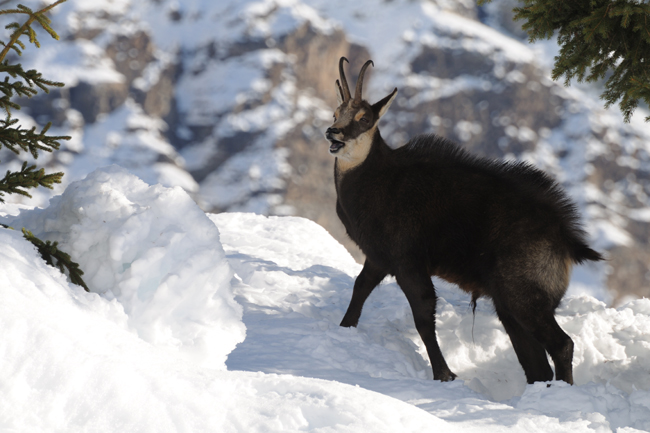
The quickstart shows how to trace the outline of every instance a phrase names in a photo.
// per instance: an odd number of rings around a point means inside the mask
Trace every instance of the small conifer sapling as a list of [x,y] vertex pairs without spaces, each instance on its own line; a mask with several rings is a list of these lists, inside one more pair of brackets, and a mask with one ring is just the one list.
[[[28,19],[23,23],[13,22],[5,27],[13,31],[8,42],[0,41],[0,71],[5,77],[0,76],[0,106],[5,114],[4,120],[0,120],[0,148],[5,147],[14,153],[29,152],[35,160],[40,151],[51,152],[60,148],[60,140],[69,140],[70,136],[55,136],[47,135],[51,122],[44,126],[39,133],[34,126],[30,129],[23,128],[16,118],[12,118],[12,110],[20,110],[20,105],[11,99],[15,97],[32,97],[41,90],[48,93],[50,87],[64,87],[63,83],[48,80],[43,77],[41,73],[33,69],[25,71],[20,63],[12,63],[6,56],[12,51],[20,56],[26,45],[20,39],[26,36],[31,44],[40,47],[36,32],[32,26],[35,22],[57,41],[59,37],[50,25],[51,20],[45,15],[48,11],[67,0],[59,0],[35,12],[23,5],[17,4],[16,8],[0,10],[0,15],[25,15]],[[31,197],[28,190],[40,186],[51,189],[55,183],[60,183],[63,173],[46,173],[44,169],[24,162],[19,171],[8,171],[0,181],[0,203],[4,203],[4,195],[15,194]],[[44,242],[36,237],[28,230],[23,228],[23,236],[35,245],[40,254],[49,265],[58,267],[62,272],[67,272],[72,282],[89,291],[82,278],[83,273],[77,263],[73,262],[68,254],[59,250],[56,242]]]

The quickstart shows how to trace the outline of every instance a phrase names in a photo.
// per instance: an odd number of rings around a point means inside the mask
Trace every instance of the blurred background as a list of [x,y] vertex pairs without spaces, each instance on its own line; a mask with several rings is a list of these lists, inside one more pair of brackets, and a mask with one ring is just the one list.
[[[458,142],[471,151],[492,158],[527,160],[556,177],[578,204],[594,247],[607,253],[608,262],[575,270],[571,293],[588,293],[614,306],[636,297],[650,296],[650,124],[642,122],[647,113],[639,111],[627,125],[616,107],[604,111],[598,85],[563,85],[549,79],[556,48],[554,40],[530,45],[520,23],[511,21],[515,0],[498,0],[479,8],[473,0],[356,0],[70,0],[54,9],[51,18],[62,41],[53,41],[42,31],[40,50],[29,46],[21,60],[25,68],[37,68],[46,78],[66,83],[64,88],[21,102],[23,110],[14,114],[24,126],[54,123],[50,133],[73,136],[59,151],[39,156],[38,166],[67,174],[54,191],[39,189],[23,204],[45,206],[50,198],[98,167],[113,164],[123,166],[149,183],[183,187],[207,212],[243,211],[269,215],[299,215],[320,223],[362,262],[363,256],[348,239],[335,213],[333,164],[323,132],[330,125],[336,102],[334,82],[338,77],[338,59],[343,55],[350,59],[348,78],[352,87],[362,63],[371,58],[376,66],[368,71],[364,95],[372,104],[397,87],[400,94],[379,127],[390,146],[399,146],[418,133],[436,133]],[[0,170],[17,169],[23,160],[4,149],[0,154]],[[29,0],[20,2],[35,9],[47,2]],[[19,2],[3,2],[5,8]]]

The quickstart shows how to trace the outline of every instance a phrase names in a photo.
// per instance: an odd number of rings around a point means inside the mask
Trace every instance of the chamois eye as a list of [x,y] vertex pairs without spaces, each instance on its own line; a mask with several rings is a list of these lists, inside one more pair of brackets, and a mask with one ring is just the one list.
[[365,117],[363,117],[359,120],[364,123],[368,123],[370,121]]

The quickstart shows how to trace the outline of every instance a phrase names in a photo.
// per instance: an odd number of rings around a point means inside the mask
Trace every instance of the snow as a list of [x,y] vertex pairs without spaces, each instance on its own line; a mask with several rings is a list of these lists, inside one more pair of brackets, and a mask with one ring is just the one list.
[[323,33],[328,34],[334,29],[334,25],[329,21],[320,17],[317,11],[308,5],[304,4],[299,0],[267,0],[248,4],[243,15],[251,28],[250,35],[261,37],[269,37],[281,35],[288,33],[302,24],[307,21],[317,29]]
[[150,186],[123,169],[114,166],[101,169],[72,184],[44,210],[13,205],[2,220],[54,241],[82,265],[92,294],[68,282],[58,270],[46,265],[19,231],[0,229],[0,325],[4,332],[0,344],[0,426],[11,431],[266,432],[270,431],[357,432],[434,431],[457,432],[633,432],[650,430],[650,299],[638,299],[614,310],[589,295],[568,296],[557,311],[558,321],[576,343],[574,360],[575,386],[557,382],[527,385],[510,343],[488,301],[480,300],[474,318],[467,295],[442,281],[435,281],[440,298],[437,320],[439,341],[450,367],[460,376],[453,383],[431,381],[431,371],[405,299],[393,279],[386,279],[367,300],[358,328],[338,327],[349,300],[352,284],[361,266],[319,225],[298,217],[268,217],[244,213],[205,214],[179,187]]
[[91,84],[104,83],[120,83],[124,81],[125,77],[115,70],[113,62],[105,57],[104,51],[91,41],[80,41],[75,44],[46,44],[39,52],[39,56],[35,57],[28,67],[41,71],[47,70],[47,79],[57,81],[64,82],[67,87],[75,87],[80,80]]
[[[25,64],[71,87],[79,80],[109,82],[124,80],[101,50],[118,34],[144,28],[157,46],[156,59],[136,86],[146,89],[175,54],[185,69],[176,92],[180,111],[195,125],[215,125],[213,134],[201,144],[184,147],[182,158],[164,138],[162,121],[144,114],[132,100],[88,126],[74,109],[66,111],[67,123],[54,134],[73,135],[53,159],[45,154],[37,162],[67,174],[45,210],[12,204],[2,221],[55,241],[81,264],[93,293],[88,294],[41,261],[31,245],[16,232],[0,229],[0,325],[4,332],[0,344],[0,429],[19,431],[265,431],[509,431],[633,432],[650,430],[650,300],[640,298],[616,309],[606,308],[602,268],[576,267],[567,298],[558,311],[558,321],[577,343],[574,359],[575,387],[560,383],[527,385],[511,345],[489,302],[481,300],[473,317],[467,296],[443,281],[435,281],[439,293],[438,334],[447,362],[460,377],[452,383],[434,383],[424,348],[414,328],[410,309],[394,280],[388,279],[368,299],[358,329],[339,328],[359,268],[347,251],[315,223],[296,217],[264,217],[247,213],[203,214],[179,186],[205,204],[247,211],[280,213],[284,178],[290,174],[287,152],[274,144],[310,113],[319,115],[325,104],[315,96],[300,93],[290,73],[275,88],[265,77],[272,66],[291,66],[292,58],[274,48],[226,58],[235,41],[264,38],[268,48],[306,21],[323,34],[342,27],[350,40],[367,46],[377,66],[368,95],[406,85],[423,90],[403,103],[411,104],[493,84],[488,80],[463,76],[448,80],[411,72],[407,64],[426,47],[460,48],[492,57],[495,75],[514,81],[523,79],[517,70],[507,73],[501,64],[549,58],[526,46],[430,2],[395,2],[298,0],[133,2],[129,0],[70,0],[54,10],[54,26],[63,37],[56,44],[44,35],[38,57],[26,53]],[[583,187],[590,160],[618,142],[625,150],[619,161],[629,165],[629,155],[650,150],[639,116],[629,126],[579,91],[557,88],[573,100],[561,126],[548,133],[513,126],[507,131],[521,138],[540,136],[536,152],[525,156],[567,182],[590,220],[590,238],[597,238],[597,248],[630,242],[623,223],[591,203],[604,203],[622,215],[630,212],[612,195]],[[184,169],[196,169],[214,156],[216,139],[241,133],[253,136],[249,146],[198,185]],[[82,26],[106,30],[101,36],[77,44],[65,34]],[[475,123],[460,121],[454,126],[463,140],[479,132]],[[563,161],[553,154],[560,147],[574,149]],[[49,193],[36,190],[36,202],[46,206]],[[234,109],[265,97],[269,101],[243,110]],[[105,168],[84,177],[95,168],[113,163],[129,169]],[[603,132],[603,140],[589,139],[589,129]],[[647,211],[639,209],[631,217],[647,221]],[[179,23],[168,19],[172,9],[183,17]],[[181,125],[188,140],[194,132]],[[550,53],[555,46],[550,43],[541,46]],[[216,55],[207,52],[213,42]]]
[[84,280],[88,286],[108,299],[117,299],[123,307],[130,327],[143,340],[175,352],[179,351],[200,365],[223,366],[226,356],[245,335],[244,326],[241,322],[241,307],[234,302],[229,284],[232,274],[220,245],[218,231],[181,187],[168,188],[148,185],[121,167],[113,166],[93,172],[85,180],[72,183],[61,196],[53,197],[48,208],[25,211],[8,224],[18,227],[28,227],[36,236],[58,242],[60,248],[75,257],[84,271]]
[[[237,153],[226,162],[220,171],[211,173],[202,183],[202,188],[199,195],[202,204],[208,204],[213,207],[225,207],[229,205],[238,210],[265,214],[269,206],[274,204],[273,196],[278,196],[277,204],[282,203],[279,194],[261,194],[262,191],[279,191],[285,186],[285,182],[279,175],[288,175],[291,171],[291,167],[286,161],[288,157],[288,151],[283,148],[276,149],[254,146],[253,148]],[[256,197],[249,198],[251,191],[255,193]],[[268,164],[271,160],[275,164]]]
[[[184,162],[172,145],[161,138],[161,131],[166,125],[159,119],[146,115],[139,106],[129,99],[124,105],[96,122],[87,126],[83,132],[78,134],[86,145],[83,158],[76,158],[66,171],[72,180],[82,179],[88,172],[88,166],[95,167],[111,164],[116,164],[126,168],[150,184],[161,183],[166,186],[179,186],[190,192],[198,191],[198,185],[191,175],[181,168]],[[173,162],[173,164],[158,162],[162,156]]]
[[413,406],[373,392],[335,382],[284,375],[222,371],[198,366],[141,340],[125,328],[125,315],[121,304],[84,291],[66,282],[63,276],[40,260],[33,247],[16,232],[1,230],[0,238],[4,248],[0,251],[0,323],[2,327],[0,385],[4,401],[0,410],[0,424],[5,431],[56,432],[94,431],[188,432],[205,431],[228,432],[315,431],[371,431],[375,432],[416,431],[444,428],[448,424]]

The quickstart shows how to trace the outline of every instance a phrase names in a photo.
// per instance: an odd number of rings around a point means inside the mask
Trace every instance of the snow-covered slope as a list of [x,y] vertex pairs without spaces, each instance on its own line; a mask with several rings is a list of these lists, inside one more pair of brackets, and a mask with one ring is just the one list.
[[86,293],[41,261],[33,247],[15,231],[0,229],[0,326],[4,332],[0,344],[0,426],[13,431],[285,432],[290,431],[393,432],[397,431],[494,432],[633,432],[650,428],[650,301],[642,298],[615,310],[588,296],[568,297],[558,311],[559,322],[577,343],[574,363],[576,386],[559,383],[527,385],[507,337],[487,302],[480,302],[474,318],[466,295],[439,281],[438,332],[444,354],[459,378],[451,383],[434,382],[405,299],[393,281],[387,280],[369,298],[357,329],[339,328],[359,265],[323,228],[303,218],[231,213],[205,216],[182,190],[148,185],[120,168],[106,168],[74,183],[46,209],[22,210],[19,217],[5,216],[2,222],[18,223],[73,250],[87,246],[79,260],[88,265],[87,278],[95,293]]
[[[124,305],[67,283],[62,275],[42,262],[33,248],[20,234],[2,229],[0,233],[0,324],[4,332],[0,344],[0,390],[3,402],[0,411],[0,423],[2,431],[31,432],[214,432],[331,431],[416,432],[438,429],[450,430],[447,423],[411,405],[377,393],[335,382],[284,375],[223,371],[199,366],[142,339],[128,329]],[[214,307],[200,318],[208,320],[225,311]],[[213,342],[216,350],[229,349],[228,345]],[[188,317],[183,325],[190,331],[194,325]],[[472,431],[454,426],[453,431]]]

